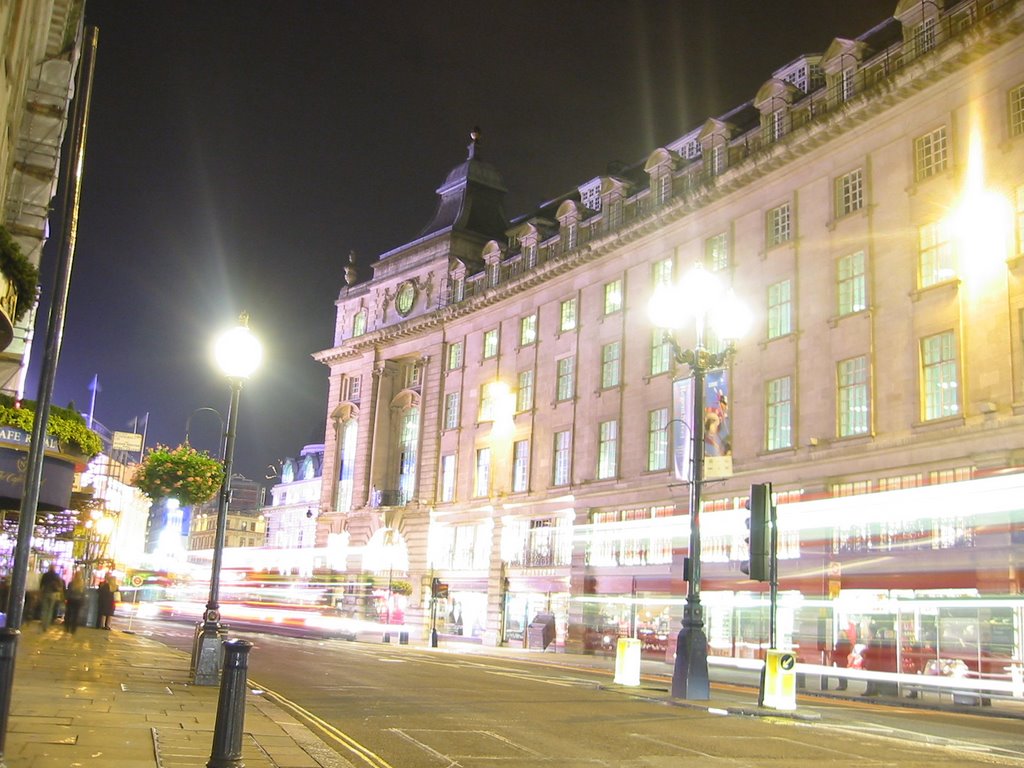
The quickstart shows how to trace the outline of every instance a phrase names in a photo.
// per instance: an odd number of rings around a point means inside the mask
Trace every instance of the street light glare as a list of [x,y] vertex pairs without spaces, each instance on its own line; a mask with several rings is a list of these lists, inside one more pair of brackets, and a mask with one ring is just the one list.
[[680,299],[678,290],[674,286],[667,284],[660,284],[655,289],[652,296],[647,305],[649,319],[656,328],[671,329],[677,329],[681,327],[685,319],[685,314],[680,308]]
[[262,345],[246,324],[241,324],[217,337],[214,346],[214,358],[219,368],[228,378],[247,379],[258,367],[262,359]]
[[682,310],[697,318],[709,316],[715,309],[721,300],[724,289],[721,281],[698,262],[684,275],[680,285],[678,296],[682,306]]
[[743,337],[749,329],[752,322],[752,315],[748,307],[737,297],[733,291],[729,290],[718,304],[712,309],[711,318],[711,324],[718,336],[724,341],[733,341]]

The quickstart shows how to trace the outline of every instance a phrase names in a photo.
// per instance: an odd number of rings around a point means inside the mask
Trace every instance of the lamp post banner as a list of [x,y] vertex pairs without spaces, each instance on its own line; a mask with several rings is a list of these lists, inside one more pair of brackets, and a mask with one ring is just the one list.
[[673,405],[672,440],[674,477],[681,482],[688,482],[691,476],[690,467],[692,459],[693,411],[693,378],[678,379],[673,382]]
[[729,408],[731,399],[729,373],[726,369],[708,371],[705,375],[703,424],[705,467],[704,478],[726,477],[731,475],[731,421]]

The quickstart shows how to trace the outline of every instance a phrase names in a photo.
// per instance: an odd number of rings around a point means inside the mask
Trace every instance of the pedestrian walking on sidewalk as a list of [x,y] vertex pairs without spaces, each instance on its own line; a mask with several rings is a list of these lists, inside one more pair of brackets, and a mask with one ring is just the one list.
[[98,606],[99,620],[98,627],[107,630],[111,630],[110,621],[115,611],[115,594],[118,588],[116,580],[113,574],[108,572],[98,589]]
[[81,571],[76,570],[65,591],[66,601],[64,627],[67,632],[74,633],[79,625],[81,608],[85,597],[85,580]]
[[64,582],[56,572],[55,566],[51,564],[47,572],[43,574],[40,580],[41,606],[41,631],[47,631],[54,618],[58,603],[63,601],[64,595]]

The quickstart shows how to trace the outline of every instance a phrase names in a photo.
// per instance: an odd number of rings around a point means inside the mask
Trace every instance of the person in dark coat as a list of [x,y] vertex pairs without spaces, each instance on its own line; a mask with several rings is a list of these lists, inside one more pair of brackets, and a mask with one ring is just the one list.
[[41,631],[46,632],[55,617],[58,603],[63,601],[64,595],[64,582],[56,570],[52,564],[42,576],[40,581],[41,605]]
[[99,620],[98,627],[107,630],[111,630],[110,621],[115,611],[115,594],[117,590],[117,585],[116,580],[112,573],[108,573],[98,588],[98,610]]
[[81,608],[85,598],[85,581],[81,571],[75,571],[65,590],[65,598],[66,602],[64,627],[67,632],[74,633],[78,627]]

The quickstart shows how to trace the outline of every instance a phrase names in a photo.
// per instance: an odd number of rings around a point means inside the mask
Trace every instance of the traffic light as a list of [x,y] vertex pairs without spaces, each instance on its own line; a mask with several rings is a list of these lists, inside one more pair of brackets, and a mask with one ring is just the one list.
[[771,538],[771,484],[752,484],[750,490],[750,495],[747,505],[750,513],[747,519],[749,553],[747,561],[741,564],[741,571],[749,576],[751,580],[766,581],[770,580]]

